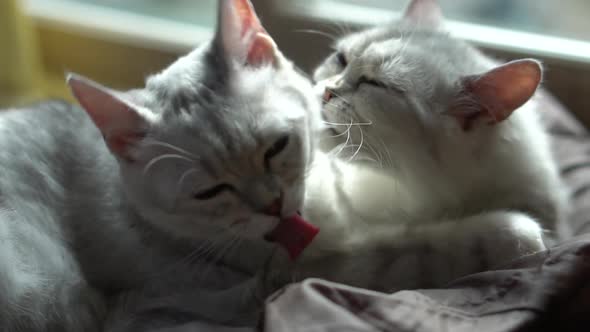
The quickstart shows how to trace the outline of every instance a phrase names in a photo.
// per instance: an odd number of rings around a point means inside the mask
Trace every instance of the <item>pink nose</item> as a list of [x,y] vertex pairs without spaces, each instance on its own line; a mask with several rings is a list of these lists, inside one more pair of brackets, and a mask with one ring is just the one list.
[[330,89],[326,88],[323,95],[323,102],[326,103],[330,101],[334,96],[333,92]]
[[280,217],[282,208],[282,197],[280,197],[275,199],[272,203],[263,210],[263,213],[267,215],[272,216]]

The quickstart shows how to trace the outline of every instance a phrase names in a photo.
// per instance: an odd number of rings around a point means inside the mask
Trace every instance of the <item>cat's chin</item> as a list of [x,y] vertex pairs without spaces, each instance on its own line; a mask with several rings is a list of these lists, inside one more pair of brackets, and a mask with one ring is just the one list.
[[255,215],[249,218],[238,218],[230,224],[229,229],[234,235],[251,240],[265,240],[267,234],[273,231],[279,223],[281,218],[273,216],[263,215]]
[[238,218],[231,224],[229,228],[235,235],[252,240],[264,240],[268,242],[275,242],[271,235],[279,227],[281,223],[297,215],[302,215],[297,211],[286,213],[282,213],[282,216],[256,215],[250,218]]

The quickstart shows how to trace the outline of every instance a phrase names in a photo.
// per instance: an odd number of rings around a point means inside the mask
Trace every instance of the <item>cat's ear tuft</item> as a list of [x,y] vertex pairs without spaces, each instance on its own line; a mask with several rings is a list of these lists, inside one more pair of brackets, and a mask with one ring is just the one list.
[[425,26],[433,28],[437,28],[443,25],[444,19],[441,8],[437,0],[412,0],[406,9],[404,16],[404,20],[418,26]]
[[524,59],[510,62],[502,65],[482,74],[464,77],[461,81],[461,91],[453,108],[448,112],[459,117],[466,117],[473,118],[481,116],[487,117],[492,125],[505,120],[515,111],[533,97],[542,80],[542,67],[539,61],[531,59]]
[[275,43],[262,25],[249,0],[220,0],[219,5],[218,29],[215,41],[221,46],[224,55],[232,61],[236,61],[247,66],[257,67],[269,64],[276,67],[279,63],[279,52]]
[[117,157],[127,161],[132,161],[131,150],[134,145],[145,136],[145,131],[149,125],[149,116],[141,111],[138,107],[125,100],[123,94],[109,89],[87,78],[76,74],[71,73],[67,75],[66,80],[74,96],[102,134],[109,149]]

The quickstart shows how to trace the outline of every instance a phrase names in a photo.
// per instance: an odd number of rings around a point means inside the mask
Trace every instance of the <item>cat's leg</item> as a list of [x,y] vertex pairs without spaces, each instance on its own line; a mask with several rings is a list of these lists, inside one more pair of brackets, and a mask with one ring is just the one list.
[[517,258],[538,252],[546,249],[543,239],[543,230],[536,221],[526,214],[510,211],[493,211],[458,219],[440,221],[436,223],[417,226],[403,236],[407,239],[402,249],[403,255],[397,253],[395,262],[389,268],[390,274],[402,284],[408,280],[420,280],[418,287],[431,286],[441,286],[454,279],[474,273],[497,268]]
[[[475,251],[481,253],[484,265],[488,268],[496,268],[520,257],[532,254],[546,249],[544,241],[544,232],[538,222],[526,214],[518,212],[508,211],[497,211],[493,212],[484,213],[457,221],[458,225],[462,230],[458,233],[457,244],[463,247],[465,251]],[[461,236],[461,231],[466,236]]]
[[17,213],[0,211],[0,331],[59,332],[99,331],[102,323],[104,307],[101,296],[86,283],[75,259],[62,240],[62,236],[54,233],[55,229],[37,227],[40,225],[18,217]]
[[[451,281],[463,276],[496,268],[519,257],[544,250],[543,231],[536,221],[525,214],[508,211],[495,211],[457,219],[437,220],[429,223],[422,221],[398,227],[386,226],[382,228],[372,226],[364,230],[362,241],[332,254],[299,262],[295,274],[298,280],[313,277],[322,278],[355,286],[390,292],[407,289],[440,287]],[[290,274],[282,278],[288,280]]]

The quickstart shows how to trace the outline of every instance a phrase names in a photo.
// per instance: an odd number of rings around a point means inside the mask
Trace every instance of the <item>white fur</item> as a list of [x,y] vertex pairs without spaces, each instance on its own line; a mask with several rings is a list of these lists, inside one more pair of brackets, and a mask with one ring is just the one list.
[[[359,286],[389,291],[411,287],[439,286],[457,277],[495,267],[521,256],[545,249],[545,241],[558,235],[565,208],[565,192],[550,152],[548,138],[539,117],[543,105],[537,105],[533,99],[515,111],[506,121],[490,126],[481,120],[470,130],[464,130],[453,116],[443,115],[461,92],[459,84],[462,77],[484,73],[498,65],[471,47],[439,31],[432,21],[425,27],[408,18],[401,22],[346,36],[336,43],[336,50],[346,56],[348,63],[344,69],[334,54],[316,70],[316,92],[321,95],[328,87],[334,96],[324,107],[323,114],[331,130],[324,138],[324,152],[318,152],[308,180],[304,216],[321,227],[320,235],[304,254],[296,269],[301,277],[322,277]],[[387,88],[363,83],[363,77],[382,82]]]

